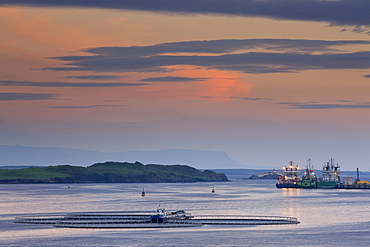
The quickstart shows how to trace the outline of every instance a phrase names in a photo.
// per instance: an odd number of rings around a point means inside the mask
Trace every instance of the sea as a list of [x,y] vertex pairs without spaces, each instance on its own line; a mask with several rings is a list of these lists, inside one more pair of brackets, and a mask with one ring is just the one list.
[[[206,183],[156,183],[54,184],[0,184],[0,246],[131,246],[135,247],[160,246],[320,246],[370,246],[370,190],[308,189],[276,189],[274,180],[236,179],[230,182]],[[14,218],[19,216],[61,214],[76,212],[145,211],[155,212],[159,205],[170,210],[182,209],[194,215],[240,215],[263,216],[290,216],[298,218],[301,224],[287,225],[233,226],[206,225],[201,227],[137,229],[94,229],[58,228],[47,225],[37,225],[13,223]],[[144,188],[146,197],[140,196]],[[211,193],[213,187],[216,193]]]

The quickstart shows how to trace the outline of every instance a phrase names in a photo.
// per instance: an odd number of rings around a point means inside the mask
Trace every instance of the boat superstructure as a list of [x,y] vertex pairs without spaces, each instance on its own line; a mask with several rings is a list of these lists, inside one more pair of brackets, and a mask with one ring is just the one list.
[[294,166],[293,163],[293,161],[290,161],[290,163],[288,166],[284,166],[283,169],[283,175],[279,176],[278,175],[278,180],[276,184],[276,187],[279,188],[298,188],[299,173],[299,169],[300,169],[298,165]]
[[183,210],[172,211],[168,211],[163,207],[159,206],[157,209],[155,214],[151,216],[151,219],[152,223],[160,223],[167,222],[170,220],[175,220],[173,219],[180,220],[193,218],[190,213],[187,213]]
[[336,165],[335,162],[333,158],[332,157],[329,161],[324,164],[322,172],[322,175],[317,182],[317,188],[329,188],[329,189],[333,188],[337,188],[339,183],[340,183],[340,176],[339,178],[340,171],[340,167],[337,163]]

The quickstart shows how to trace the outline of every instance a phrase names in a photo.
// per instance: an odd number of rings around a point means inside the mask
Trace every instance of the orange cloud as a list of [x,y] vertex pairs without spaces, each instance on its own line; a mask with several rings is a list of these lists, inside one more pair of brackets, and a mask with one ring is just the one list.
[[[33,8],[11,7],[0,8],[0,20],[2,24],[1,32],[1,36],[6,38],[3,42],[25,49],[32,50],[36,50],[40,53],[45,51],[49,54],[58,50],[64,50],[74,51],[93,46],[106,45],[111,38],[112,33],[107,32],[102,35],[101,24],[107,16],[95,16],[94,20],[92,15],[97,13],[92,11],[88,12],[86,10]],[[81,13],[76,14],[77,10]]]
[[30,78],[34,80],[55,80],[55,73],[45,72],[41,73],[34,70],[42,67],[53,65],[61,65],[62,61],[56,61],[46,58],[63,54],[67,51],[71,51],[76,52],[72,55],[79,55],[76,51],[96,45],[100,45],[104,42],[98,35],[93,33],[88,28],[78,21],[79,16],[73,15],[69,18],[73,10],[66,9],[60,10],[36,8],[8,7],[0,8],[0,21],[1,25],[0,34],[1,39],[0,50],[0,73],[5,76],[10,76],[17,79],[26,80]]
[[[195,80],[171,82],[172,81],[165,81],[147,82],[151,85],[136,87],[129,87],[121,89],[115,89],[115,93],[108,89],[103,89],[111,92],[111,96],[113,95],[131,98],[158,98],[162,99],[193,100],[205,100],[211,102],[228,102],[237,97],[245,97],[251,93],[252,87],[248,82],[242,80],[236,72],[225,71],[213,69],[206,69],[194,66],[172,66],[167,69],[174,69],[174,71],[165,75],[156,73],[146,73],[144,78],[153,77],[164,77],[168,76],[177,77],[191,78]],[[142,73],[126,73],[127,77],[120,80],[127,82],[138,82],[142,79],[144,79]]]
[[199,98],[207,99],[211,101],[221,102],[225,102],[229,101],[234,97],[245,97],[250,93],[252,88],[251,85],[244,81],[241,81],[239,76],[237,72],[226,71],[213,69],[206,69],[200,68],[193,66],[183,66],[182,68],[173,73],[173,75],[178,76],[188,77],[195,78],[205,78],[204,80],[195,82],[193,83],[197,84],[196,91],[193,96]]

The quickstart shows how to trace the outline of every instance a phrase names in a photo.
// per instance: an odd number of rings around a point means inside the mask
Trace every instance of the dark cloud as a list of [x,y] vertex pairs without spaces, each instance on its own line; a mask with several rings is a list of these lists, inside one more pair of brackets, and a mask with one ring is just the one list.
[[149,85],[151,84],[137,83],[114,83],[100,82],[102,83],[92,82],[77,83],[67,82],[43,82],[23,81],[0,81],[0,85],[7,86],[23,86],[44,87],[81,87],[85,88],[98,87],[115,87],[136,86]]
[[[338,51],[338,47],[347,45],[362,44],[370,44],[370,41],[360,40],[349,40],[337,41],[315,40],[292,39],[225,39],[221,40],[189,41],[181,42],[163,43],[151,46],[111,47],[101,47],[86,49],[84,51],[91,54],[104,56],[105,55],[109,56],[116,55],[118,59],[123,56],[127,58],[134,57],[132,58],[150,56],[167,53],[206,53],[217,54],[228,53],[245,49],[265,48],[267,50],[286,52],[309,52],[321,52]],[[85,58],[87,56],[65,56],[63,60],[67,61]]]
[[112,80],[123,78],[119,76],[101,75],[88,75],[86,76],[66,76],[63,78],[69,78],[81,80],[93,80],[97,81]]
[[84,106],[50,106],[47,108],[62,109],[88,109],[93,108],[106,107],[110,107],[115,105],[86,105]]
[[251,97],[238,97],[234,96],[228,97],[218,97],[210,96],[202,95],[204,96],[199,96],[199,98],[208,99],[214,99],[221,98],[225,99],[225,98],[229,99],[233,99],[250,101],[256,101],[269,102],[274,100],[271,98],[267,98]]
[[363,76],[366,78],[370,78],[370,74],[366,75]]
[[[190,65],[216,69],[236,71],[247,73],[286,73],[307,70],[334,69],[370,69],[370,51],[354,52],[346,52],[337,49],[347,45],[361,45],[370,44],[370,41],[335,41],[313,40],[269,39],[247,39],[245,40],[225,40],[195,41],[166,43],[149,46],[117,47],[100,47],[83,50],[87,53],[94,54],[89,56],[65,56],[53,58],[66,62],[64,67],[44,68],[49,70],[72,71],[117,72],[168,72],[172,66]],[[257,48],[264,49],[266,52],[249,52],[245,50]]]
[[325,22],[335,25],[370,26],[370,5],[368,0],[242,0],[189,0],[185,1],[175,0],[134,0],[107,0],[103,1],[99,0],[52,0],[0,0],[0,5],[13,5],[43,7],[70,7],[99,8],[146,11],[165,12],[181,14],[206,14],[227,15],[251,17],[262,17],[280,20],[293,20]]
[[5,101],[20,100],[29,101],[40,100],[53,99],[57,97],[59,95],[55,94],[51,94],[37,93],[0,93],[0,101]]
[[210,78],[197,78],[183,77],[168,76],[164,77],[154,77],[142,79],[141,81],[156,82],[188,82],[197,81],[201,81],[209,79]]
[[249,97],[231,97],[234,98],[245,100],[256,101],[270,101],[274,99],[268,98],[257,98],[253,97],[255,98]]
[[343,104],[329,104],[309,103],[304,103],[286,102],[276,103],[278,104],[282,104],[290,106],[291,108],[298,109],[312,109],[316,110],[325,109],[370,109],[370,102],[363,103]]

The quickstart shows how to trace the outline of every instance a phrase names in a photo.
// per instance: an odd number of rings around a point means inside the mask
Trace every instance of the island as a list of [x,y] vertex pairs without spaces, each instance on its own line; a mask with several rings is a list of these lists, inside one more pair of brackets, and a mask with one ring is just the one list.
[[97,163],[87,167],[64,165],[41,167],[34,167],[19,169],[8,169],[0,170],[0,183],[5,184],[28,183],[159,183],[192,182],[218,182],[229,181],[224,173],[219,173],[209,170],[201,171],[195,168],[185,165],[167,165],[149,164],[145,165],[139,162],[132,163],[126,162],[107,162],[103,163]]
[[270,172],[263,173],[259,175],[254,175],[250,176],[249,180],[250,179],[276,179],[283,174],[279,173],[275,170],[272,171],[268,171]]

